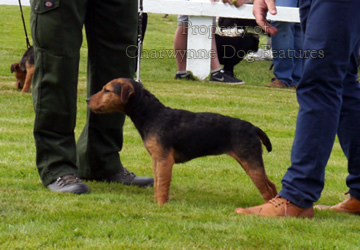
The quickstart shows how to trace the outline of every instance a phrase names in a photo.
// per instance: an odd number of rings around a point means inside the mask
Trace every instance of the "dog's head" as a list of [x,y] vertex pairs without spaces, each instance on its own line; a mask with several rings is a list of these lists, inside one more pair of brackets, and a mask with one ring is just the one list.
[[104,86],[103,89],[91,97],[87,99],[88,105],[91,110],[95,113],[105,113],[118,112],[125,113],[125,107],[129,100],[132,95],[134,94],[135,90],[133,84],[133,80],[126,78],[119,78],[111,81]]
[[22,89],[24,85],[25,81],[26,75],[27,72],[21,68],[20,63],[16,63],[12,64],[10,69],[12,74],[13,73],[14,73],[16,78],[16,86],[18,89]]

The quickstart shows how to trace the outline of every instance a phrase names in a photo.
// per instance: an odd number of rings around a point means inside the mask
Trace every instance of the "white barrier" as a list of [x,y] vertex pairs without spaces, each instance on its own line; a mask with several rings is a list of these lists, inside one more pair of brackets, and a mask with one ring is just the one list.
[[[210,74],[210,59],[211,41],[209,32],[211,32],[212,21],[212,17],[217,16],[235,18],[254,19],[252,12],[252,5],[246,4],[238,8],[221,2],[212,2],[209,0],[192,0],[188,1],[180,0],[143,0],[144,12],[153,13],[173,14],[182,15],[189,15],[189,22],[188,39],[187,51],[193,54],[187,53],[187,70],[192,72],[198,79],[203,80]],[[298,8],[277,7],[277,15],[269,15],[268,18],[272,20],[288,22],[299,22],[299,13]],[[203,53],[203,51],[207,51],[209,53]],[[207,31],[209,33],[201,32],[203,31]],[[195,52],[197,56],[193,56]],[[198,55],[204,55],[201,57]]]
[[[0,5],[18,5],[19,3],[19,1],[17,0],[0,0]],[[21,0],[21,4],[24,6],[30,6],[30,0]]]
[[[209,56],[211,48],[211,34],[199,31],[204,30],[211,33],[212,17],[217,16],[235,18],[254,19],[252,12],[252,5],[246,4],[238,8],[221,2],[212,2],[209,0],[191,0],[187,1],[181,0],[143,0],[143,11],[149,13],[156,13],[182,15],[190,15],[189,20],[191,23],[188,33],[188,44],[187,51],[200,52],[199,55],[205,55],[202,57],[195,56],[187,54],[187,70],[191,71],[194,75],[201,80],[203,80],[210,74],[210,58]],[[287,22],[299,22],[299,13],[298,8],[281,7],[277,7],[278,12],[277,15],[268,15],[268,18],[272,20]],[[0,4],[11,5],[18,5],[18,0],[0,0]],[[29,6],[29,0],[21,0],[22,5]],[[208,51],[208,53],[201,53],[204,51]]]

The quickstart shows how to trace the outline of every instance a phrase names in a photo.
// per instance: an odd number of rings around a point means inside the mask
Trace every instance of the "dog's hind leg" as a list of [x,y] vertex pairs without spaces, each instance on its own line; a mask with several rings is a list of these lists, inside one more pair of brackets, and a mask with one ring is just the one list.
[[253,155],[252,156],[242,157],[237,154],[233,152],[228,154],[236,159],[240,164],[246,172],[253,182],[261,194],[263,198],[266,202],[275,197],[277,193],[276,187],[273,182],[270,181],[267,176],[265,170],[261,154],[260,153],[260,158]]

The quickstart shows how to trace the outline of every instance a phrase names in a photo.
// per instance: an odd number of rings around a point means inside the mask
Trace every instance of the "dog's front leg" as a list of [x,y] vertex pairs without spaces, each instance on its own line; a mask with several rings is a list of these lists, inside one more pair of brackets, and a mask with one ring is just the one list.
[[154,200],[157,201],[157,190],[158,184],[157,169],[157,164],[156,159],[153,158],[152,163],[153,172],[154,182]]
[[32,81],[32,79],[34,71],[34,66],[30,67],[27,67],[27,72],[24,85],[22,91],[24,93],[25,93],[29,92]]
[[159,160],[153,159],[154,184],[154,198],[156,202],[160,205],[162,205],[169,201],[169,194],[172,175],[172,167],[174,163],[174,161],[168,158],[166,159],[161,159]]
[[174,154],[174,150],[165,148],[163,146],[156,137],[148,136],[144,141],[144,145],[151,156],[152,160],[154,179],[154,200],[160,205],[165,204],[169,199],[169,193],[172,174],[172,167],[175,162]]

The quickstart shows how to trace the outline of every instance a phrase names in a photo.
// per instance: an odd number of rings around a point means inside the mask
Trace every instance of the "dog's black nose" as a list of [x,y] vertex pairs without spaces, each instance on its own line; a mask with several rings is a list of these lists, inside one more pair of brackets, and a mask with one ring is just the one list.
[[91,99],[91,97],[90,97],[86,99],[86,102],[89,103]]

